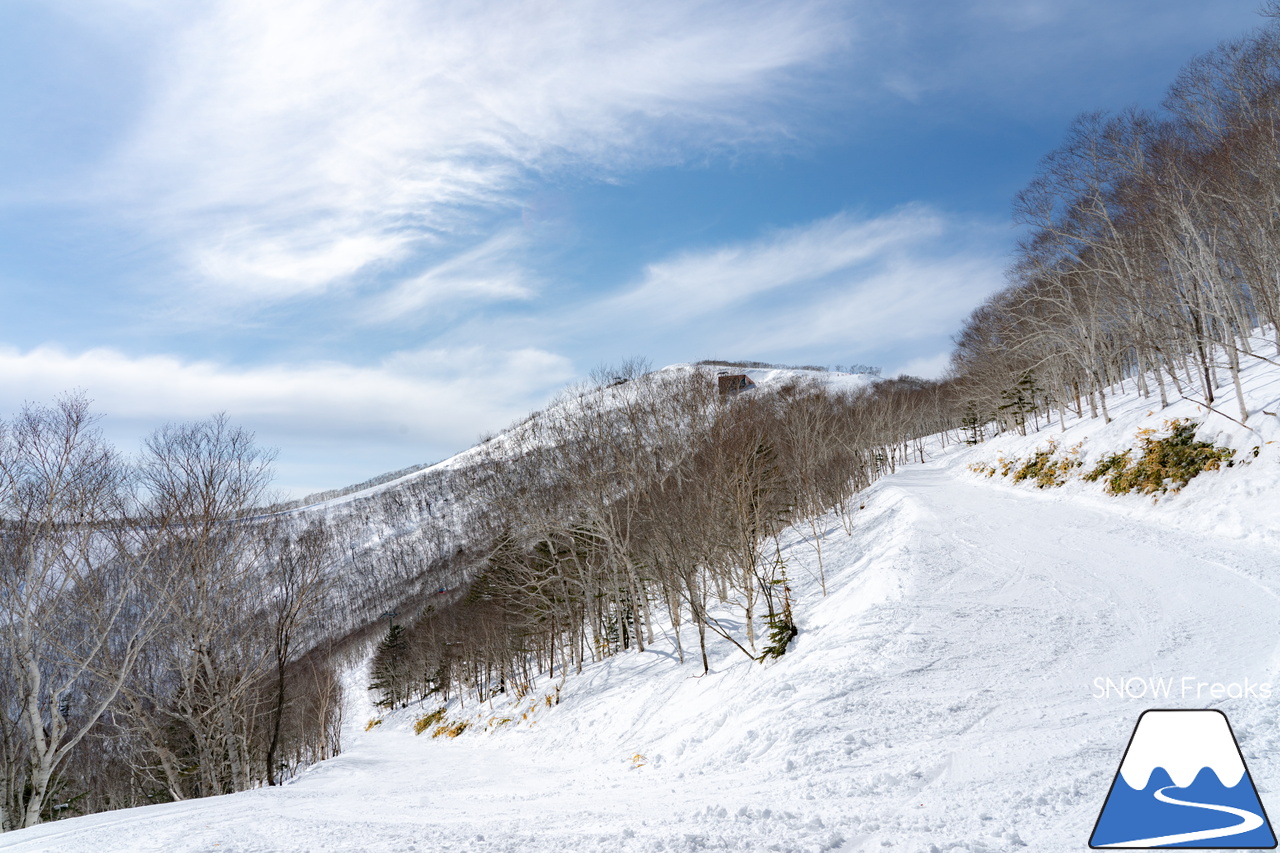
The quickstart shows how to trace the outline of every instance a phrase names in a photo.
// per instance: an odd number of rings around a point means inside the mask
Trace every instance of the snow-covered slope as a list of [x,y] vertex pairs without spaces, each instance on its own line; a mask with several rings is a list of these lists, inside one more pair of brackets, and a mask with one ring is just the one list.
[[[1238,404],[1229,382],[1217,390],[1218,397],[1210,408],[1190,390],[1188,400],[1170,390],[1171,404],[1162,410],[1157,399],[1138,396],[1129,381],[1126,394],[1110,400],[1111,423],[1090,417],[1086,404],[1083,418],[1068,418],[1064,431],[1056,419],[1026,436],[1006,432],[966,454],[965,461],[995,462],[1002,457],[1023,459],[1054,442],[1064,451],[1079,445],[1079,455],[1085,471],[1106,454],[1136,446],[1138,432],[1151,429],[1158,435],[1167,434],[1167,422],[1186,418],[1199,424],[1196,438],[1232,448],[1236,453],[1230,476],[1205,476],[1193,481],[1175,498],[1115,497],[1105,496],[1100,486],[1075,479],[1060,490],[1049,490],[1044,499],[1059,500],[1065,495],[1088,504],[1116,508],[1161,525],[1265,543],[1280,550],[1280,468],[1280,367],[1257,360],[1242,370],[1242,383],[1249,413],[1248,421],[1241,424]],[[1271,345],[1258,340],[1255,347],[1273,356]],[[1035,487],[1018,487],[1021,492]]]
[[[540,412],[475,446],[435,464],[414,470],[402,476],[337,497],[306,503],[290,511],[301,514],[331,511],[346,504],[357,502],[400,489],[418,480],[429,479],[444,472],[465,468],[479,459],[490,443],[518,447],[529,422],[545,413]],[[658,374],[688,374],[696,371],[705,374],[711,382],[720,373],[748,375],[758,388],[768,390],[790,382],[812,382],[835,392],[852,392],[868,387],[878,378],[871,374],[859,374],[791,367],[747,368],[712,366],[678,363],[661,369]],[[568,393],[548,408],[546,414],[554,414],[557,408],[577,405],[574,393]],[[582,393],[600,398],[607,406],[611,396],[618,393],[612,386]]]
[[[340,639],[380,620],[388,609],[407,614],[418,612],[439,589],[460,589],[476,567],[475,542],[478,517],[486,509],[471,498],[478,470],[487,459],[519,457],[539,441],[540,419],[557,417],[564,410],[591,404],[609,408],[633,390],[625,385],[567,392],[542,412],[536,412],[506,430],[446,460],[340,496],[321,499],[277,513],[299,528],[313,521],[323,521],[341,542],[324,627],[328,634],[311,638],[316,642]],[[698,372],[712,389],[719,370],[748,373],[758,385],[756,393],[765,393],[788,382],[816,382],[835,392],[851,392],[868,386],[874,376],[794,368],[738,369],[679,364],[662,369],[648,379],[657,382]]]
[[[349,709],[347,751],[282,788],[75,819],[0,836],[0,850],[95,851],[630,851],[739,850],[1063,851],[1084,849],[1139,713],[1148,708],[1220,708],[1228,715],[1264,804],[1280,811],[1280,714],[1280,594],[1276,489],[1280,460],[1268,411],[1276,411],[1276,376],[1259,368],[1249,374],[1258,434],[1215,415],[1201,433],[1260,453],[1246,466],[1202,475],[1181,493],[1160,499],[1104,496],[1098,483],[1042,490],[972,473],[969,463],[1034,450],[1050,433],[937,451],[927,464],[904,467],[866,492],[849,537],[834,517],[823,524],[828,596],[816,584],[816,550],[799,530],[785,541],[801,631],[786,657],[763,666],[724,643],[713,647],[712,673],[677,659],[670,637],[642,654],[620,654],[562,681],[546,681],[512,705],[452,706],[450,715],[475,724],[455,740],[413,734],[412,722],[435,706],[398,712],[367,733],[368,705]],[[1071,422],[1061,440],[1095,456],[1119,446],[1142,424],[1182,415],[1133,400],[1115,404],[1116,423]]]

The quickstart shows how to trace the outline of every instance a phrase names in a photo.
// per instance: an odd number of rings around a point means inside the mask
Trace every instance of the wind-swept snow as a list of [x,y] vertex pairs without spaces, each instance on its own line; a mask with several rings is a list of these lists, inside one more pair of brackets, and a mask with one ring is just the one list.
[[[1096,487],[1040,491],[970,474],[965,463],[994,453],[984,445],[903,469],[868,490],[851,538],[830,518],[823,551],[830,595],[819,594],[814,548],[798,535],[785,543],[801,632],[786,657],[762,667],[725,644],[714,646],[711,674],[701,678],[693,657],[681,666],[668,639],[643,654],[623,654],[539,689],[510,706],[451,708],[478,725],[453,741],[413,735],[412,720],[434,706],[399,712],[366,734],[364,714],[352,713],[347,751],[282,788],[79,818],[0,836],[0,849],[79,851],[553,851],[762,850],[1051,851],[1084,848],[1139,712],[1150,707],[1221,707],[1229,716],[1265,805],[1280,778],[1280,743],[1274,699],[1214,693],[1214,686],[1271,683],[1280,663],[1280,573],[1272,538],[1185,522],[1216,494],[1244,501],[1239,470],[1207,474],[1153,509],[1149,499],[1103,498]],[[1278,454],[1268,447],[1245,472],[1249,481],[1276,480]],[[494,718],[515,721],[479,731]]]

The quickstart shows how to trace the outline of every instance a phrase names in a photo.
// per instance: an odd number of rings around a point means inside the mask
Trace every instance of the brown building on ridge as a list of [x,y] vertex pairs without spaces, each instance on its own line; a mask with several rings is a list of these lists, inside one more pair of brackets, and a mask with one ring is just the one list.
[[735,395],[744,391],[754,388],[755,384],[751,378],[744,374],[723,374],[718,376],[718,392],[722,395]]

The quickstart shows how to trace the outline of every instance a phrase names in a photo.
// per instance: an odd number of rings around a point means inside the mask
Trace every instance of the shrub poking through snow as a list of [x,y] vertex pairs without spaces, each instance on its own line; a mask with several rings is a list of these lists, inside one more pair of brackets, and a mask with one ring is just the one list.
[[1010,475],[1019,463],[1018,457],[1006,457],[1002,455],[997,460],[997,468],[1001,476],[1006,477]]
[[1069,478],[1072,471],[1082,465],[1078,457],[1080,445],[1073,446],[1064,457],[1055,457],[1058,447],[1056,441],[1049,441],[1047,448],[1036,450],[1030,458],[1013,472],[1014,483],[1029,479],[1033,479],[1038,488],[1057,487],[1064,485]]
[[420,735],[424,731],[432,726],[438,725],[444,721],[446,709],[443,707],[418,719],[414,724],[414,731],[416,735]]
[[994,465],[979,462],[970,465],[968,469],[991,478],[998,473],[1002,477],[1012,477],[1014,482],[1033,480],[1038,488],[1057,487],[1065,484],[1073,471],[1082,465],[1079,456],[1081,444],[1077,444],[1066,451],[1065,455],[1058,456],[1058,443],[1052,439],[1046,447],[1035,450],[1030,458],[1024,461],[1015,456],[1011,457],[1000,456]]
[[1122,472],[1128,469],[1131,450],[1109,454],[1102,457],[1094,468],[1083,475],[1083,479],[1090,482],[1094,482],[1105,477],[1109,478],[1117,472]]
[[468,721],[462,721],[455,724],[446,723],[437,727],[432,733],[432,738],[437,738],[442,736],[446,736],[452,739],[457,737],[465,731],[469,726]]
[[[1087,482],[1105,481],[1107,493],[1115,495],[1132,493],[1159,494],[1180,491],[1192,478],[1205,471],[1217,470],[1224,464],[1233,465],[1234,450],[1194,439],[1198,423],[1188,419],[1165,421],[1163,427],[1169,434],[1158,438],[1159,429],[1142,429],[1136,434],[1140,447],[1103,455],[1093,468],[1080,476]],[[1081,445],[1077,444],[1058,457],[1056,441],[1050,441],[1047,447],[1038,449],[1026,461],[1001,456],[995,465],[980,462],[969,465],[970,470],[988,477],[996,475],[1011,476],[1014,482],[1031,480],[1040,488],[1063,486],[1082,464],[1079,456]]]
[[1086,480],[1094,481],[1105,478],[1107,492],[1111,494],[1126,494],[1132,492],[1155,494],[1180,491],[1192,478],[1205,471],[1218,470],[1223,464],[1232,465],[1233,449],[1194,439],[1198,424],[1186,419],[1165,422],[1170,435],[1157,439],[1155,430],[1145,429],[1138,433],[1141,455],[1133,461],[1129,451],[1104,457],[1092,471],[1085,475]]

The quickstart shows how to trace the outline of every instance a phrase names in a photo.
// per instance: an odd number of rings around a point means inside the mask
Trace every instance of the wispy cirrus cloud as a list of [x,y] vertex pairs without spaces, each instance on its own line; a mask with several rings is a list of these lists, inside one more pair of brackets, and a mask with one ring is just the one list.
[[933,0],[861,0],[859,4],[863,26],[858,74],[877,79],[885,91],[912,104],[945,111],[958,95],[968,98],[972,113],[998,105],[998,109],[1017,111],[1024,119],[1103,107],[1110,101],[1115,109],[1132,100],[1136,86],[1150,85],[1148,97],[1156,100],[1182,62],[1219,39],[1237,36],[1243,27],[1261,24],[1255,0],[1219,0],[1213,3],[1171,3],[1166,0],[1133,0],[1121,4],[1104,0],[972,0],[956,3],[938,3]]
[[520,262],[529,241],[519,229],[507,228],[478,244],[432,266],[415,276],[398,282],[367,302],[360,319],[368,323],[384,323],[412,319],[425,310],[451,303],[482,301],[527,300],[536,294],[536,280]]
[[[782,359],[792,353],[805,360],[905,362],[898,352],[923,347],[945,348],[973,306],[1004,284],[1004,227],[951,216],[927,206],[911,205],[877,216],[860,216],[847,212],[784,229],[769,231],[749,240],[692,250],[649,264],[639,281],[618,295],[595,302],[569,319],[570,326],[595,328],[614,345],[645,351],[644,342],[683,342],[684,359],[711,355]],[[690,340],[702,349],[689,353]]]
[[[153,63],[152,95],[138,124],[98,176],[97,198],[174,245],[191,281],[203,285],[205,295],[225,301],[280,299],[325,292],[372,268],[401,265],[442,246],[452,235],[484,233],[494,212],[511,211],[527,178],[569,166],[602,176],[706,154],[709,148],[785,138],[786,127],[772,107],[803,92],[793,72],[827,60],[849,35],[843,11],[829,2],[722,2],[593,0],[569,5],[528,0],[478,0],[472,3],[418,3],[405,0],[221,0],[165,16],[168,48]],[[416,286],[406,282],[387,297],[404,300]]]
[[724,313],[735,305],[772,292],[808,288],[882,258],[887,253],[940,235],[944,228],[943,217],[923,206],[911,206],[880,217],[860,218],[846,213],[765,234],[752,240],[700,250],[692,250],[648,265],[639,284],[609,303],[606,310],[648,311],[660,314],[669,321],[687,320],[703,315]]
[[871,268],[848,272],[842,284],[778,307],[754,336],[756,344],[770,351],[818,349],[860,352],[909,351],[928,341],[946,344],[976,305],[1004,284],[1005,258],[997,251],[982,252],[981,247],[939,250],[939,246],[917,245],[917,252],[905,252],[879,258]]

